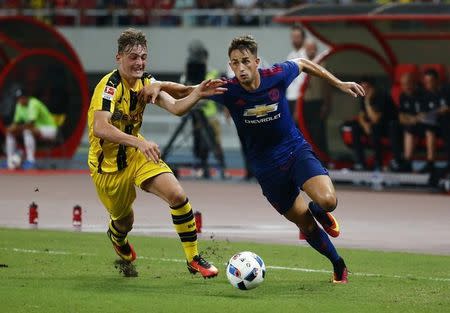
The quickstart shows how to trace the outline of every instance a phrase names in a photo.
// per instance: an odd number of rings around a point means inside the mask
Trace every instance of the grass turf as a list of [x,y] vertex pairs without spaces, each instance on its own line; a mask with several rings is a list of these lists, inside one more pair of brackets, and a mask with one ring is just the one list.
[[[334,285],[329,282],[332,274],[324,272],[307,272],[301,269],[331,270],[331,266],[326,259],[309,247],[206,240],[201,240],[200,247],[209,260],[215,263],[221,271],[217,279],[205,280],[198,275],[192,277],[186,269],[179,240],[172,238],[158,238],[130,235],[139,257],[136,263],[139,276],[135,278],[123,278],[114,267],[115,254],[105,234],[32,230],[0,229],[0,312],[18,312],[175,312],[394,312],[449,312],[450,302],[450,257],[414,254],[342,249],[340,251],[352,272],[349,285]],[[228,284],[224,271],[226,262],[235,252],[250,250],[260,255],[268,266],[266,280],[259,288],[249,291],[241,291]]]

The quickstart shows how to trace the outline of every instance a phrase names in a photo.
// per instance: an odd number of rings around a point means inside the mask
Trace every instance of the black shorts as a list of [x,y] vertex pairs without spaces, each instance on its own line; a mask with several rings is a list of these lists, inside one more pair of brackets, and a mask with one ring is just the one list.
[[409,133],[416,136],[424,136],[426,131],[429,131],[435,134],[437,134],[439,129],[438,126],[434,125],[419,123],[414,125],[404,127],[405,132]]

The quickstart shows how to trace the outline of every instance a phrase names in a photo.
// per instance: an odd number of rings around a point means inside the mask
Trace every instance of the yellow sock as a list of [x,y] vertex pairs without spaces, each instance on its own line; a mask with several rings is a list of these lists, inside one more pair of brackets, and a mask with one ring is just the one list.
[[120,246],[122,246],[126,244],[128,242],[127,235],[126,233],[123,233],[119,231],[115,228],[113,220],[110,220],[109,225],[110,235],[111,233],[111,238],[114,242],[116,244]]
[[184,203],[180,205],[175,207],[171,207],[171,213],[174,226],[181,240],[182,245],[188,262],[192,261],[194,256],[198,255],[198,247],[196,226],[194,217],[191,206],[189,203],[188,198]]

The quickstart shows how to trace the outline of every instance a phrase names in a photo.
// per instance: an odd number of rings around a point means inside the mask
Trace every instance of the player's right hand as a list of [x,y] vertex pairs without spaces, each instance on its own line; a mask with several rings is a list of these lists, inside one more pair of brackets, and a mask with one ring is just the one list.
[[156,81],[151,84],[147,85],[145,85],[138,93],[138,101],[141,102],[146,103],[150,103],[154,104],[161,90],[161,83]]
[[160,159],[161,155],[161,153],[159,147],[156,143],[142,139],[143,140],[139,140],[137,148],[143,153],[147,160],[152,161],[155,163],[158,163]]
[[365,96],[365,92],[362,86],[354,82],[341,82],[339,85],[339,87],[342,91],[351,95],[355,97],[360,96]]
[[227,91],[227,88],[221,87],[227,84],[226,83],[226,82],[220,79],[212,79],[214,80],[208,79],[210,80],[205,80],[200,83],[202,84],[197,85],[194,91],[198,94],[200,98],[206,97],[214,95],[222,94]]

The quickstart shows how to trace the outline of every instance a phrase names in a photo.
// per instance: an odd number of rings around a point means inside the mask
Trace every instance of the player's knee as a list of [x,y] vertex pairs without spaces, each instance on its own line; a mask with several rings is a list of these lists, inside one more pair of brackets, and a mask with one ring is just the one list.
[[176,189],[178,190],[174,190],[168,197],[168,200],[171,207],[175,207],[180,205],[184,203],[186,201],[187,197],[185,193],[182,189]]
[[319,201],[318,201],[319,206],[325,210],[325,211],[330,212],[334,211],[337,206],[337,199],[335,194],[333,193],[325,193],[327,194],[322,195]]

